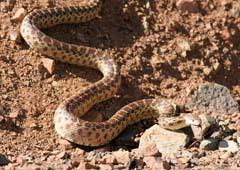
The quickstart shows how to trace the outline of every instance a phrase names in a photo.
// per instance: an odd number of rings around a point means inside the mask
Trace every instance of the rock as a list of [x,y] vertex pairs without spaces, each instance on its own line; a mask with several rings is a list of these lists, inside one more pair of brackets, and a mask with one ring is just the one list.
[[9,38],[12,42],[13,41],[17,43],[21,43],[22,41],[21,36],[19,31],[11,31],[9,34]]
[[110,154],[107,154],[109,155],[105,155],[101,160],[101,163],[104,164],[110,164],[115,165],[113,164],[118,164],[117,159],[115,158],[116,157]]
[[226,30],[223,30],[220,32],[221,36],[223,39],[224,40],[231,42],[233,40],[233,36],[229,30],[225,29]]
[[70,155],[65,151],[61,152],[56,156],[58,159],[65,159]]
[[183,151],[179,151],[179,155],[177,152],[175,155],[181,163],[185,163],[184,164],[190,161],[193,157],[193,153],[192,153],[187,150],[181,150]]
[[11,19],[13,20],[11,21],[20,22],[21,22],[27,13],[27,11],[23,8],[19,8]]
[[112,155],[116,158],[117,162],[123,164],[127,164],[125,163],[129,164],[131,161],[130,153],[127,151],[120,151],[122,150],[113,152],[112,151]]
[[137,148],[132,150],[132,152],[133,152],[139,155],[143,155],[145,157],[151,156],[156,157],[161,157],[162,155],[159,151],[156,145],[157,144],[151,144],[147,146],[144,148]]
[[55,61],[53,59],[47,58],[42,58],[41,61],[44,67],[45,69],[46,67],[46,69],[49,73],[51,75],[54,73],[55,69]]
[[214,139],[208,139],[201,141],[199,148],[203,150],[216,150],[218,147],[218,140]]
[[188,136],[181,131],[176,132],[174,131],[166,130],[162,128],[157,125],[155,125],[153,126],[144,132],[140,139],[139,148],[144,148],[151,144],[156,144],[157,147],[160,153],[165,156],[169,156],[176,152],[177,151],[183,149],[189,141],[190,139]]
[[192,108],[190,109],[195,110],[200,113],[209,113],[217,112],[222,114],[226,113],[231,114],[237,112],[239,112],[239,106],[237,102],[232,98],[229,91],[226,87],[219,84],[213,83],[205,83],[201,85],[200,85],[197,91],[193,94],[189,100],[186,105],[187,108]]
[[199,8],[196,0],[178,0],[176,3],[177,8],[180,10],[185,12],[186,10],[186,12],[195,13],[199,12]]
[[64,139],[60,138],[58,142],[59,144],[61,149],[67,149],[65,150],[70,149],[72,148],[72,144],[68,141]]
[[0,165],[6,165],[10,163],[11,162],[5,155],[1,154],[0,155]]
[[204,114],[202,114],[198,116],[200,118],[201,122],[201,126],[196,126],[192,125],[191,127],[194,137],[199,140],[203,140],[202,139],[205,135],[207,131],[208,131],[210,127],[213,127],[216,123],[215,117],[214,119],[212,116]]
[[213,72],[213,68],[211,67],[204,67],[203,69],[203,73],[207,76],[211,75]]
[[148,167],[152,170],[170,170],[170,166],[168,162],[163,160],[159,157],[144,157],[143,160]]
[[14,119],[18,118],[22,116],[21,111],[21,109],[17,109],[12,111],[11,111],[9,115],[9,117]]
[[0,1],[0,11],[5,12],[11,11],[15,5],[16,4],[16,0],[6,0],[4,1]]
[[79,166],[80,162],[84,160],[84,157],[85,151],[81,149],[77,148],[76,151],[71,153],[71,163],[73,167],[75,167]]
[[220,151],[225,151],[235,153],[239,151],[239,147],[237,143],[231,140],[224,140],[220,141],[218,146]]
[[88,162],[84,162],[82,161],[77,168],[77,170],[86,170],[93,169],[97,169],[97,167],[95,165]]
[[191,46],[189,42],[185,40],[180,40],[182,41],[178,42],[178,45],[181,51],[181,56],[183,57],[187,57],[187,52],[190,51],[191,51]]
[[101,164],[100,166],[99,164],[99,169],[102,170],[112,170],[113,169],[111,165],[107,165]]

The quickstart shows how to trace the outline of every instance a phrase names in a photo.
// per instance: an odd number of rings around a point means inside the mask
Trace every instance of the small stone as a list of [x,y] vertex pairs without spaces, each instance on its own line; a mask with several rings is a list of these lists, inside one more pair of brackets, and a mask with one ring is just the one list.
[[21,43],[22,41],[21,36],[19,31],[13,31],[9,33],[9,38],[12,42],[13,41],[17,43]]
[[186,12],[184,11],[192,13],[197,13],[199,10],[199,8],[196,0],[178,0],[176,3],[177,8],[180,10]]
[[79,166],[80,162],[84,160],[84,156],[85,152],[84,150],[80,149],[77,148],[75,152],[71,153],[71,163],[73,167],[75,167]]
[[112,165],[117,164],[118,164],[118,162],[116,158],[114,157],[116,156],[111,155],[107,155],[105,156],[101,159],[101,163],[106,164],[114,164]]
[[87,170],[92,169],[96,169],[98,168],[94,165],[88,162],[84,162],[82,161],[77,168],[79,170]]
[[30,128],[33,129],[37,129],[39,127],[37,123],[34,122],[30,124]]
[[210,67],[204,67],[203,69],[203,73],[207,76],[211,75],[213,71],[214,70]]
[[144,132],[140,139],[139,148],[144,148],[150,145],[151,144],[156,144],[157,147],[160,153],[162,153],[163,156],[169,156],[173,154],[179,150],[183,149],[189,141],[191,139],[186,134],[181,131],[176,132],[174,131],[167,130],[162,128],[157,125],[155,125],[153,126]]
[[11,19],[16,22],[21,22],[27,13],[27,11],[23,8],[19,8]]
[[11,11],[16,3],[16,0],[6,0],[4,1],[0,1],[0,11],[5,12]]
[[201,118],[201,122],[202,134],[203,132],[202,136],[204,136],[204,135],[209,129],[211,127],[216,124],[216,122],[215,118],[209,115],[205,114],[200,114],[202,115],[199,115],[200,120]]
[[47,58],[42,58],[41,61],[43,65],[49,73],[51,75],[54,73],[55,69],[55,61],[53,59]]
[[220,61],[219,63],[218,61],[214,63],[213,66],[214,71],[215,69],[214,73],[216,74],[221,68],[221,66]]
[[68,157],[68,153],[65,151],[61,152],[56,156],[58,159],[64,159]]
[[0,155],[0,165],[6,165],[10,163],[11,162],[5,155],[1,154]]
[[123,163],[121,164],[130,163],[131,159],[130,154],[128,151],[114,151],[116,152],[112,152],[112,154],[116,159],[118,163]]
[[20,114],[19,110],[15,110],[11,112],[10,111],[9,117],[14,119],[19,117],[20,115]]
[[66,149],[67,150],[72,148],[72,144],[68,141],[66,140],[61,138],[61,140],[60,138],[58,142],[59,144],[61,149]]
[[159,157],[144,157],[143,160],[150,169],[155,170],[159,170],[157,169],[162,170],[170,170],[170,166],[168,162],[163,160]]
[[157,147],[156,144],[151,144],[149,145],[144,148],[137,148],[132,150],[132,152],[137,153],[135,154],[143,155],[145,157],[149,156],[160,157],[162,156]]
[[227,41],[232,41],[233,37],[230,31],[226,29],[224,31],[223,29],[220,33],[223,39]]
[[100,166],[99,164],[99,169],[102,170],[112,170],[113,169],[111,165],[107,165],[101,164]]
[[225,151],[234,153],[238,152],[239,148],[238,144],[235,142],[231,140],[223,140],[221,141],[220,141],[218,146],[220,151]]
[[186,40],[180,40],[182,41],[178,42],[178,46],[180,49],[180,55],[183,57],[187,57],[187,52],[190,51],[191,51],[191,47],[190,43]]
[[203,150],[216,150],[218,147],[218,140],[214,139],[208,139],[201,141],[199,148]]

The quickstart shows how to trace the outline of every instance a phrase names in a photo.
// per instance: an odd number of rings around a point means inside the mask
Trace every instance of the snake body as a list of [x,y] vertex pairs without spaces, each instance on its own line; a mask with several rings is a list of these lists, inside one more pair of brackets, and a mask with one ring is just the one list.
[[128,126],[143,119],[154,118],[159,118],[160,126],[170,129],[178,129],[189,125],[187,118],[182,116],[172,118],[176,113],[176,109],[175,105],[165,100],[157,99],[145,99],[134,102],[127,105],[122,108],[109,119],[103,122],[91,122],[81,119],[82,114],[83,115],[95,104],[108,99],[115,95],[120,85],[120,72],[118,66],[108,53],[98,49],[65,43],[52,38],[42,32],[40,29],[51,27],[59,24],[70,23],[76,23],[89,21],[97,15],[101,7],[102,1],[100,0],[92,0],[80,6],[65,7],[45,9],[35,10],[25,16],[20,27],[20,31],[22,36],[30,47],[41,53],[59,61],[67,63],[90,67],[98,70],[102,72],[103,78],[95,83],[84,89],[82,89],[73,96],[61,103],[55,111],[54,119],[55,129],[60,136],[70,141],[81,145],[92,146],[98,146],[107,144]]

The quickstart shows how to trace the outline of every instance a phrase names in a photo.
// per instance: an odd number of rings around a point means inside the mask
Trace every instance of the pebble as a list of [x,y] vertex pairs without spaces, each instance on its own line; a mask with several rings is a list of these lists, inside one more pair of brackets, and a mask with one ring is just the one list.
[[114,156],[118,163],[122,163],[123,164],[132,162],[131,161],[130,153],[127,151],[120,151],[122,150],[118,151],[112,152],[113,157]]
[[22,41],[21,36],[19,31],[11,31],[9,34],[9,38],[12,42],[13,41],[17,43],[21,43]]
[[163,160],[159,157],[144,157],[143,160],[147,166],[148,167],[153,170],[170,170],[170,166],[168,162]]
[[113,169],[111,165],[107,165],[101,164],[100,166],[99,164],[99,169],[102,170],[112,170]]
[[21,115],[20,110],[12,110],[14,111],[10,112],[9,117],[14,119],[20,117]]
[[56,156],[58,159],[64,159],[68,157],[70,155],[65,151],[61,152]]
[[216,150],[218,147],[218,140],[214,139],[206,139],[202,141],[201,142],[199,148],[203,150]]
[[152,156],[157,157],[161,157],[162,155],[159,151],[156,145],[157,144],[151,144],[143,148],[137,148],[132,150],[132,152],[137,154],[139,155],[143,155],[145,157]]
[[84,157],[85,151],[81,149],[77,148],[76,151],[71,153],[71,163],[73,167],[75,167],[79,166],[80,162],[84,160]]
[[186,105],[187,108],[190,108],[199,112],[200,113],[205,113],[207,114],[212,113],[217,111],[218,113],[223,114],[227,113],[230,114],[237,112],[239,112],[239,104],[234,100],[230,94],[229,90],[224,86],[216,83],[205,83],[200,85],[197,91],[196,90],[192,96],[191,96]]
[[115,165],[113,164],[118,164],[118,162],[115,156],[114,156],[110,154],[109,155],[105,155],[101,160],[101,163],[104,164],[110,164]]
[[182,41],[178,43],[179,48],[180,46],[181,52],[181,56],[183,57],[187,57],[187,51],[191,51],[191,47],[190,43],[186,40],[182,40]]
[[18,22],[21,22],[27,13],[27,11],[23,8],[19,8],[15,13],[13,17],[12,18],[11,17],[12,21]]
[[10,163],[11,162],[5,155],[1,154],[0,155],[0,165],[6,165]]
[[96,169],[97,169],[95,165],[88,162],[84,162],[82,161],[77,168],[77,169],[82,170]]
[[5,12],[5,13],[12,10],[15,4],[16,4],[16,0],[6,0],[2,2],[0,0],[0,11]]
[[239,151],[239,147],[237,143],[231,140],[224,140],[220,141],[218,146],[220,151],[225,151],[235,153]]
[[191,13],[195,13],[199,12],[199,8],[196,0],[178,0],[176,3],[177,8],[180,10],[185,12],[186,11]]
[[68,141],[66,140],[61,138],[61,140],[60,138],[58,142],[59,144],[61,149],[66,149],[67,150],[72,148],[72,144]]
[[211,75],[213,72],[213,68],[211,67],[204,67],[203,69],[203,73],[207,76]]
[[167,130],[162,128],[157,125],[155,125],[153,126],[144,132],[140,139],[139,148],[144,148],[150,145],[151,144],[156,144],[157,147],[160,153],[162,153],[163,156],[169,156],[173,154],[177,151],[183,149],[189,141],[191,139],[186,134],[181,131],[176,132],[174,131]]
[[45,69],[46,67],[46,69],[51,76],[54,72],[55,70],[55,60],[48,58],[42,58],[41,61],[44,67]]

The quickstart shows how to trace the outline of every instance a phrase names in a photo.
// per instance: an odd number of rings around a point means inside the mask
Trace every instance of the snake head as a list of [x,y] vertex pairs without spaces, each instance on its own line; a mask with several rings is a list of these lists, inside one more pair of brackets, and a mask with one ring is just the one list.
[[179,111],[181,110],[177,104],[176,106],[176,104],[169,100],[161,99],[155,99],[154,106],[153,106],[157,111],[160,116],[167,117],[175,116],[179,115]]

